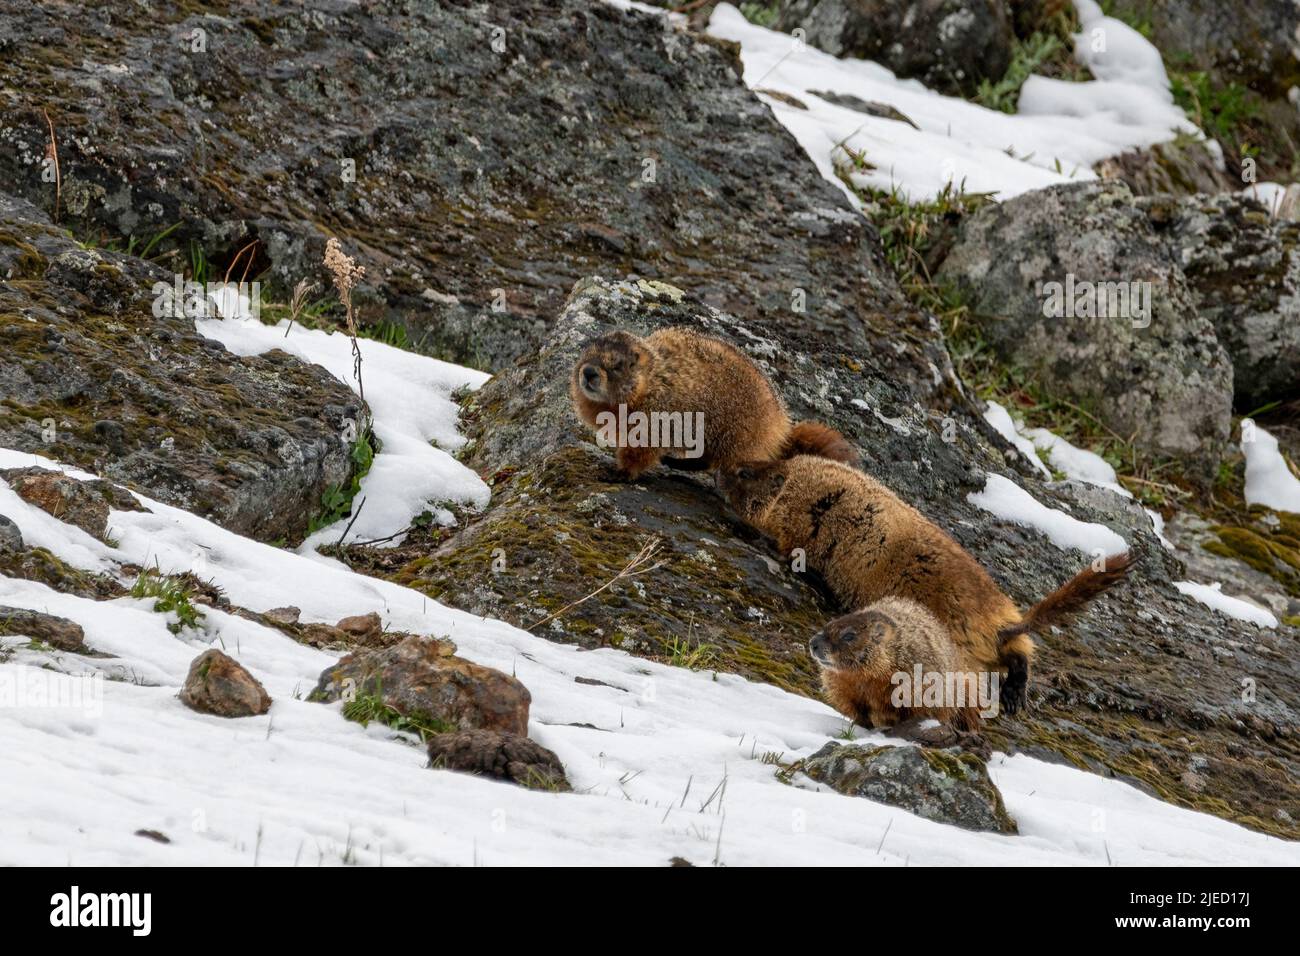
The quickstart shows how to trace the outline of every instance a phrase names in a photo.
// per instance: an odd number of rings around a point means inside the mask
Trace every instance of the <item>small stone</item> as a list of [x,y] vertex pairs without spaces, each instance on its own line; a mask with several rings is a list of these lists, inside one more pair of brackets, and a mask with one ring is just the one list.
[[263,617],[277,624],[288,625],[298,623],[301,612],[300,608],[293,606],[287,606],[269,609],[263,613]]
[[429,740],[428,749],[431,768],[472,773],[511,782],[526,788],[568,792],[571,788],[560,760],[553,752],[525,736],[482,730],[469,730],[435,735]]
[[66,652],[85,652],[83,628],[79,624],[64,618],[29,610],[0,606],[0,634],[8,636],[25,636]]
[[378,613],[372,612],[366,614],[346,617],[338,621],[335,627],[353,637],[361,638],[373,635],[382,630],[382,621]]
[[267,713],[272,702],[264,688],[242,665],[219,650],[210,649],[197,657],[192,663],[180,696],[183,703],[197,711],[223,717],[253,716]]
[[24,543],[20,529],[8,516],[0,515],[0,552],[18,553],[24,549]]

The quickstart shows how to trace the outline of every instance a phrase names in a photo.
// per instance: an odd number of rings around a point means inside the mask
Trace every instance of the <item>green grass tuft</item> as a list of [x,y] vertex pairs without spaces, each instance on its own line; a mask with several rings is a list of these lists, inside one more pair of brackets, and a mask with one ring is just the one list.
[[130,591],[131,597],[139,599],[155,598],[153,611],[164,614],[173,613],[178,617],[176,622],[167,626],[175,634],[186,628],[198,629],[205,615],[192,603],[193,589],[183,578],[163,575],[156,569],[146,569],[139,574]]

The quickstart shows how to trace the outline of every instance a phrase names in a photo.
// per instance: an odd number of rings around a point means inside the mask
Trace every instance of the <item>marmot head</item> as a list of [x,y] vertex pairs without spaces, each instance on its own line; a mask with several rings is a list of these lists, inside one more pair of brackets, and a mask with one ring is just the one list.
[[633,403],[644,387],[653,359],[650,349],[636,336],[623,330],[600,335],[586,344],[574,368],[572,384],[575,392],[598,404],[613,406]]
[[786,482],[786,463],[782,461],[748,461],[719,472],[717,479],[718,487],[734,511],[743,519],[751,523],[756,521],[781,491]]
[[849,670],[866,664],[880,651],[895,632],[896,624],[887,614],[865,608],[832,620],[809,642],[810,655],[824,668],[835,670]]

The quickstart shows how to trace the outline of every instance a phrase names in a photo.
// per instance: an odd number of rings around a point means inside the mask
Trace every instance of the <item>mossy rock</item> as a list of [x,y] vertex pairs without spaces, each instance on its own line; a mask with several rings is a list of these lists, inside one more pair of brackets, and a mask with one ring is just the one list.
[[845,795],[857,796],[903,809],[927,819],[972,830],[1017,835],[1019,827],[1007,811],[1000,792],[991,779],[984,760],[972,753],[910,746],[870,747],[829,742],[817,752],[782,769],[778,778],[791,782],[800,773]]

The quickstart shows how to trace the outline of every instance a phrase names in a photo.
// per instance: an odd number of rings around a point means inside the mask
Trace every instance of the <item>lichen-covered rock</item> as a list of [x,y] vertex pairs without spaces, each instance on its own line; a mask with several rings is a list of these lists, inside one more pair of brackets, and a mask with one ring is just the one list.
[[831,329],[851,342],[882,312],[909,309],[871,277],[880,271],[870,228],[817,173],[798,144],[739,79],[737,55],[726,44],[669,26],[663,18],[587,0],[516,0],[503,4],[377,2],[317,4],[306,12],[299,0],[242,0],[223,16],[185,4],[154,4],[146,17],[129,0],[109,0],[86,18],[58,5],[0,0],[0,184],[53,212],[54,187],[42,179],[47,109],[59,134],[62,221],[81,233],[147,240],[180,222],[152,251],[153,256],[199,244],[217,275],[255,238],[253,274],[264,271],[282,299],[300,278],[313,276],[329,287],[320,265],[328,235],[359,251],[368,273],[356,296],[363,324],[394,321],[420,350],[495,370],[537,345],[576,279],[596,272],[666,277],[689,271],[695,293],[756,324],[792,314],[793,300],[802,300],[799,323]]
[[1274,399],[1286,399],[1300,391],[1300,247],[1300,222],[1273,220],[1262,203],[1240,193],[1211,196],[1195,196],[1175,203],[1159,198],[1140,201],[1165,235],[1194,293],[1199,314],[1212,323],[1218,339],[1232,359],[1237,410],[1244,414]]
[[787,33],[802,28],[809,44],[835,56],[861,58],[879,62],[899,75],[919,79],[928,86],[943,92],[972,95],[982,80],[1000,80],[1010,63],[1015,36],[1005,0],[916,0],[905,4],[892,0],[781,0],[773,28]]
[[930,820],[954,825],[970,830],[1017,834],[1017,824],[1007,811],[982,759],[971,753],[909,746],[870,747],[829,742],[819,750],[782,771],[781,779],[790,779],[800,773],[843,794],[861,797],[903,809]]
[[566,792],[571,790],[563,765],[553,752],[525,736],[486,730],[467,730],[432,736],[427,743],[431,768],[471,773],[506,781],[531,789]]
[[[195,512],[237,532],[266,540],[302,538],[328,487],[349,483],[353,472],[352,444],[369,426],[369,413],[348,387],[321,369],[278,351],[255,357],[233,357],[221,344],[199,335],[192,320],[155,307],[154,281],[171,285],[173,277],[151,262],[111,252],[82,248],[28,203],[0,195],[0,277],[0,340],[0,446],[36,453],[91,470],[109,480],[136,488],[159,500]],[[69,507],[73,497],[90,505],[96,485],[40,478],[32,490],[50,507]],[[108,492],[79,519],[90,533],[102,536],[101,510],[136,506],[128,493]]]
[[244,667],[220,650],[209,649],[198,656],[192,663],[179,695],[182,702],[193,710],[222,717],[232,718],[265,714],[269,709],[272,701],[260,682]]
[[0,607],[0,636],[24,636],[66,652],[81,652],[85,650],[83,627],[68,619],[40,612],[9,607]]
[[100,541],[105,538],[110,510],[147,511],[132,495],[109,482],[99,479],[81,481],[57,471],[36,467],[0,469],[0,476],[23,500],[40,508],[60,520],[76,526]]
[[1216,474],[1231,427],[1233,369],[1208,320],[1197,313],[1197,300],[1180,266],[1126,186],[1112,180],[1054,187],[1027,193],[1003,203],[987,206],[968,217],[939,272],[939,278],[962,291],[993,348],[1005,363],[1035,371],[1051,394],[1089,406],[1115,433],[1134,437],[1135,445],[1151,454],[1179,458],[1187,475],[1208,484]]
[[311,699],[325,702],[374,697],[399,715],[421,726],[448,726],[463,730],[481,729],[526,736],[531,697],[526,687],[513,677],[455,656],[455,646],[450,641],[411,636],[392,647],[379,650],[361,650],[348,655],[322,673]]

